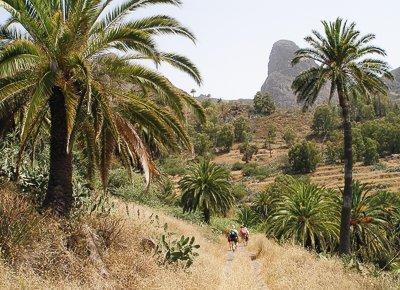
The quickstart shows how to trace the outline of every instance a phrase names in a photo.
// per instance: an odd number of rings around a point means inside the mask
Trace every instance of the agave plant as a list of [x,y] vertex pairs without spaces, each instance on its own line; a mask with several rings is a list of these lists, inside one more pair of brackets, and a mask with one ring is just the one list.
[[357,181],[353,183],[353,193],[351,219],[350,221],[351,229],[351,241],[352,249],[360,258],[371,259],[381,257],[385,254],[390,253],[392,249],[390,240],[393,233],[390,229],[394,230],[390,223],[399,204],[397,198],[397,204],[391,202],[396,202],[396,195],[386,192],[373,192],[365,185]]
[[281,183],[281,195],[276,197],[269,216],[265,223],[267,230],[267,235],[272,236],[280,240],[288,240],[294,243],[298,243],[305,247],[320,251],[326,251],[334,248],[338,240],[339,226],[339,209],[337,205],[335,192],[322,188],[316,186],[306,182],[292,178],[288,183],[288,180]]
[[211,162],[209,159],[204,159],[192,166],[189,171],[190,173],[186,175],[180,180],[179,185],[182,192],[181,202],[183,207],[184,212],[189,212],[199,210],[203,212],[204,221],[210,224],[211,213],[225,213],[234,205],[234,196],[231,189],[230,176],[228,171],[224,168]]
[[[142,60],[149,60],[156,65],[165,62],[190,75],[198,84],[202,81],[197,69],[187,58],[180,55],[160,51],[156,46],[155,37],[161,34],[177,34],[195,41],[193,34],[173,18],[163,15],[131,18],[138,9],[157,4],[180,5],[179,0],[18,0],[0,0],[0,6],[9,13],[9,18],[0,25],[0,117],[11,116],[19,111],[24,113],[21,129],[21,157],[29,140],[35,139],[46,120],[50,120],[50,167],[48,187],[44,205],[53,209],[61,215],[68,215],[73,204],[72,185],[72,153],[75,137],[80,137],[87,148],[91,163],[90,168],[100,167],[103,183],[106,187],[112,153],[116,152],[128,168],[138,167],[143,171],[148,184],[151,177],[157,173],[149,148],[167,151],[191,145],[183,125],[185,105],[192,108],[199,117],[204,118],[202,110],[193,98],[174,87],[163,75],[143,64]],[[87,174],[93,177],[93,170]]]

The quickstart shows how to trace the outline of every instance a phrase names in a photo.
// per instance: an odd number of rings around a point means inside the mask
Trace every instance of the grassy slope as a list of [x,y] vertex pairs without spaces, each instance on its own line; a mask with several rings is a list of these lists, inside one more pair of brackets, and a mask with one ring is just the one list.
[[[73,223],[72,229],[66,230],[76,238],[68,243],[74,243],[73,249],[66,247],[65,225],[56,220],[46,220],[41,227],[33,232],[31,240],[23,247],[19,247],[15,256],[19,258],[12,270],[0,261],[0,289],[50,289],[91,289],[227,289],[231,288],[246,289],[255,289],[264,285],[271,289],[298,289],[306,287],[310,289],[371,289],[394,288],[394,284],[382,279],[365,277],[352,271],[345,271],[338,259],[321,259],[301,248],[289,245],[281,246],[259,235],[251,237],[250,247],[240,249],[233,255],[227,250],[228,246],[224,238],[216,235],[207,227],[203,227],[169,216],[158,210],[123,202],[115,199],[115,206],[112,216],[106,219],[87,218]],[[199,255],[189,272],[170,266],[166,267],[158,266],[155,256],[144,251],[140,243],[143,238],[161,236],[163,223],[168,223],[169,227],[177,233],[196,237],[196,242],[200,244]],[[101,250],[101,256],[109,273],[109,277],[102,277],[87,255],[87,248],[79,231],[82,224],[87,224],[97,231],[111,229],[117,234],[109,246]],[[0,192],[2,196],[11,196],[17,194],[14,189],[4,189]],[[155,226],[154,212],[159,216],[160,227]],[[258,253],[256,261],[250,259],[251,253]],[[32,218],[37,214],[31,212]]]

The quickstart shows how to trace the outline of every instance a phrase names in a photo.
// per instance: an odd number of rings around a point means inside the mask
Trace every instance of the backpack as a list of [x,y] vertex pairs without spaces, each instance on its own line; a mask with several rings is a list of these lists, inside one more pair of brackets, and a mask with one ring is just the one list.
[[235,231],[233,230],[231,230],[229,234],[229,238],[233,240],[233,239],[237,238],[237,235]]

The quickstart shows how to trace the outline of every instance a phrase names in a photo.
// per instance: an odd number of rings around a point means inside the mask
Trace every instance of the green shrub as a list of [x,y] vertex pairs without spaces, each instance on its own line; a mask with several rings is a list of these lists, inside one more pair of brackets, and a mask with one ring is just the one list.
[[238,171],[242,170],[245,164],[240,162],[236,162],[232,165],[231,170],[234,171]]
[[239,201],[248,196],[249,195],[249,191],[245,184],[243,183],[237,183],[232,186],[232,192],[235,197],[235,199]]
[[229,152],[231,149],[233,145],[234,141],[234,136],[233,129],[232,125],[228,124],[225,124],[218,130],[215,141],[215,146],[218,152]]
[[256,179],[261,181],[270,176],[273,172],[273,168],[265,166],[260,166],[256,163],[252,162],[254,163],[246,163],[242,170],[243,176],[248,177],[252,177]]
[[272,157],[272,144],[274,144],[276,140],[277,134],[277,130],[275,126],[271,124],[267,126],[265,142],[264,141],[264,146],[266,149],[267,147],[270,152],[270,156]]
[[207,134],[203,133],[197,133],[194,138],[193,143],[193,145],[194,151],[196,155],[205,157],[206,155],[210,153],[212,148],[213,144],[211,140]]
[[255,154],[257,154],[258,150],[258,148],[255,144],[251,144],[247,142],[244,142],[240,147],[240,153],[244,154],[243,155],[242,160],[243,161],[246,163],[250,162]]
[[234,138],[235,142],[241,142],[245,141],[246,137],[246,133],[250,132],[249,131],[249,129],[248,120],[247,120],[242,116],[234,120],[233,124],[234,128]]
[[335,143],[330,141],[329,141],[324,144],[326,144],[325,151],[325,160],[326,164],[335,164],[339,162],[343,159],[343,155],[344,153],[342,144]]
[[291,128],[290,128],[286,130],[283,135],[283,138],[287,146],[287,147],[291,147],[294,143],[296,139],[296,135],[295,131]]
[[257,92],[253,100],[254,108],[255,113],[263,115],[268,115],[272,114],[275,110],[276,108],[271,96],[267,93]]
[[365,148],[363,156],[364,161],[363,159],[365,165],[371,165],[375,164],[379,161],[378,148],[378,143],[374,140],[370,138],[366,138],[364,142],[365,144]]
[[313,119],[312,128],[315,134],[316,135],[320,137],[329,137],[330,134],[335,130],[338,125],[338,117],[336,113],[332,107],[330,106],[319,106],[315,111]]
[[171,156],[161,160],[160,165],[160,170],[165,174],[167,174],[173,176],[180,175],[184,175],[186,172],[186,162],[180,157]]
[[315,171],[319,158],[318,152],[315,144],[312,142],[303,141],[303,142],[295,145],[290,149],[288,154],[289,158],[289,163],[293,172],[298,173],[309,173]]

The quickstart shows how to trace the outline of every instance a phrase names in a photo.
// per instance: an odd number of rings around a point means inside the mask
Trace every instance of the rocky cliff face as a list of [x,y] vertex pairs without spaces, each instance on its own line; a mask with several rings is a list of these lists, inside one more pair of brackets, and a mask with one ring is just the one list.
[[390,96],[396,101],[399,101],[400,99],[400,67],[392,71],[393,77],[394,75],[394,80],[389,82],[388,81],[389,92]]
[[[294,55],[295,51],[300,48],[293,42],[288,40],[279,40],[274,44],[270,55],[268,67],[268,76],[260,91],[268,93],[272,96],[277,106],[285,108],[295,107],[299,106],[297,103],[296,98],[291,89],[291,85],[295,77],[302,72],[316,65],[313,61],[309,60],[301,62],[292,68],[291,61]],[[328,92],[325,90],[321,93],[322,97],[318,102],[321,102],[328,97]]]

